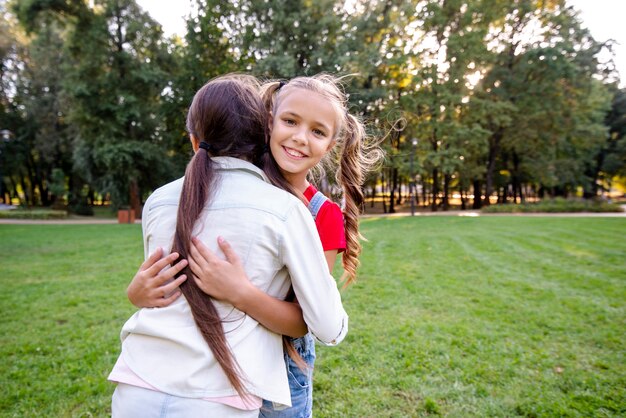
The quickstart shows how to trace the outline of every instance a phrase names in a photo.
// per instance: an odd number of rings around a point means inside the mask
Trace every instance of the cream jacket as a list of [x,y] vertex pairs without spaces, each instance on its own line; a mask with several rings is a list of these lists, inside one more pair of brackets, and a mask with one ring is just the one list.
[[[304,204],[292,195],[269,184],[262,171],[250,163],[230,157],[219,157],[212,160],[218,164],[219,182],[210,204],[203,212],[194,232],[209,248],[218,254],[217,237],[222,236],[228,240],[242,260],[248,276],[255,285],[270,295],[283,299],[292,283],[310,332],[323,344],[334,345],[342,341],[348,331],[348,316],[344,310],[336,284],[329,272],[316,229],[310,214]],[[121,333],[123,359],[131,370],[148,383],[161,391],[183,397],[213,397],[237,395],[195,325],[188,302],[181,296],[176,302],[165,308],[141,309],[126,322]],[[243,371],[250,393],[274,402],[290,405],[290,395],[283,355],[281,336],[272,332],[229,304],[214,302],[220,312],[229,345]],[[183,179],[179,179],[156,190],[145,203],[142,220],[145,257],[161,246],[167,253],[171,247],[176,223],[177,210]]]

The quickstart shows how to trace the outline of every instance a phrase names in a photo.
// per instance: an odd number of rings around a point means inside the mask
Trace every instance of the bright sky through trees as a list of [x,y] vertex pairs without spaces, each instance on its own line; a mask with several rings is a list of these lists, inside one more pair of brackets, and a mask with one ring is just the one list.
[[[297,2],[299,7],[284,7],[284,0],[247,1],[185,0],[175,5],[145,0],[104,0],[85,2],[30,0],[15,3],[15,24],[0,25],[3,36],[16,46],[0,56],[9,74],[2,92],[8,112],[0,112],[2,129],[10,130],[15,140],[7,145],[13,158],[3,161],[3,187],[28,205],[48,205],[70,193],[77,211],[104,195],[115,205],[140,207],[142,195],[182,174],[190,153],[183,116],[192,97],[204,81],[229,72],[249,72],[265,77],[292,78],[299,75],[332,72],[360,75],[344,80],[352,111],[371,122],[371,136],[382,139],[389,158],[367,185],[376,193],[384,187],[384,212],[395,213],[395,206],[404,204],[411,181],[419,184],[419,206],[446,210],[455,205],[449,199],[460,193],[462,207],[479,209],[497,196],[499,202],[519,202],[528,198],[582,195],[587,198],[606,194],[626,177],[626,137],[623,125],[625,89],[616,88],[617,74],[611,56],[611,18],[601,20],[603,31],[585,27],[582,14],[569,0],[504,2],[417,0],[399,2],[352,0],[323,0]],[[599,0],[595,11],[622,14]],[[396,129],[389,128],[399,118],[407,122]],[[165,23],[165,35],[156,19]]]
[[[614,46],[615,55],[614,60],[616,68],[620,75],[621,81],[621,86],[626,86],[626,31],[620,28],[620,21],[626,14],[626,1],[620,0],[566,0],[580,11],[584,24],[598,41],[604,41],[613,38],[618,44]],[[177,34],[184,35],[185,29],[184,19],[191,9],[191,0],[186,0],[175,2],[164,0],[136,0],[141,7],[148,11],[153,18],[162,24],[164,31],[167,35]],[[603,57],[604,61],[609,57]]]

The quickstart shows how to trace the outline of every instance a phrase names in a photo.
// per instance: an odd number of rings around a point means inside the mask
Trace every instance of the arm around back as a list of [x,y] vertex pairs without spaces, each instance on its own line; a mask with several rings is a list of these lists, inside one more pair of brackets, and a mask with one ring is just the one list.
[[324,253],[313,220],[304,205],[294,205],[285,218],[281,249],[282,259],[288,269],[297,299],[302,309],[304,319],[311,333],[322,343],[328,345],[336,345],[343,340],[348,330],[348,316],[343,307],[340,294],[335,281],[330,273]]

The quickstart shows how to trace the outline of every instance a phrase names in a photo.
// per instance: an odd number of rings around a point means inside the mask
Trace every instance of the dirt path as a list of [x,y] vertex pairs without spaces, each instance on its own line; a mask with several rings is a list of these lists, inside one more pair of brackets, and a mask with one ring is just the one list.
[[[428,212],[416,211],[414,216],[450,216],[473,217],[500,216],[545,217],[626,217],[626,205],[622,205],[624,212],[620,213],[594,213],[590,212],[568,213],[514,213],[488,214],[470,210],[462,211],[458,210],[433,212]],[[13,219],[0,219],[0,225],[5,224],[30,225],[59,225],[102,224],[118,224],[117,219],[96,219],[86,217],[80,218],[45,220]],[[411,212],[401,212],[393,214],[364,214],[361,218],[400,217],[411,216]],[[141,224],[141,220],[136,220],[135,224]]]

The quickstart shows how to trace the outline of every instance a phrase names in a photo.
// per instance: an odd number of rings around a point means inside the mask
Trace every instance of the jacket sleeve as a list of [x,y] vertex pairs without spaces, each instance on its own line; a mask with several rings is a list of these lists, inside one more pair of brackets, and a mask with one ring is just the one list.
[[296,296],[303,312],[303,317],[311,333],[322,343],[326,345],[335,345],[340,343],[348,332],[348,316],[343,307],[340,294],[335,281],[329,270],[322,248],[320,240],[311,216],[303,205],[297,203],[289,212],[285,221],[281,249],[281,254],[285,265],[288,269]]
[[154,198],[154,193],[146,200],[142,212],[142,230],[144,249],[144,260],[148,258],[150,254],[150,245],[152,238],[152,229],[154,221],[150,216],[150,210],[152,202]]

